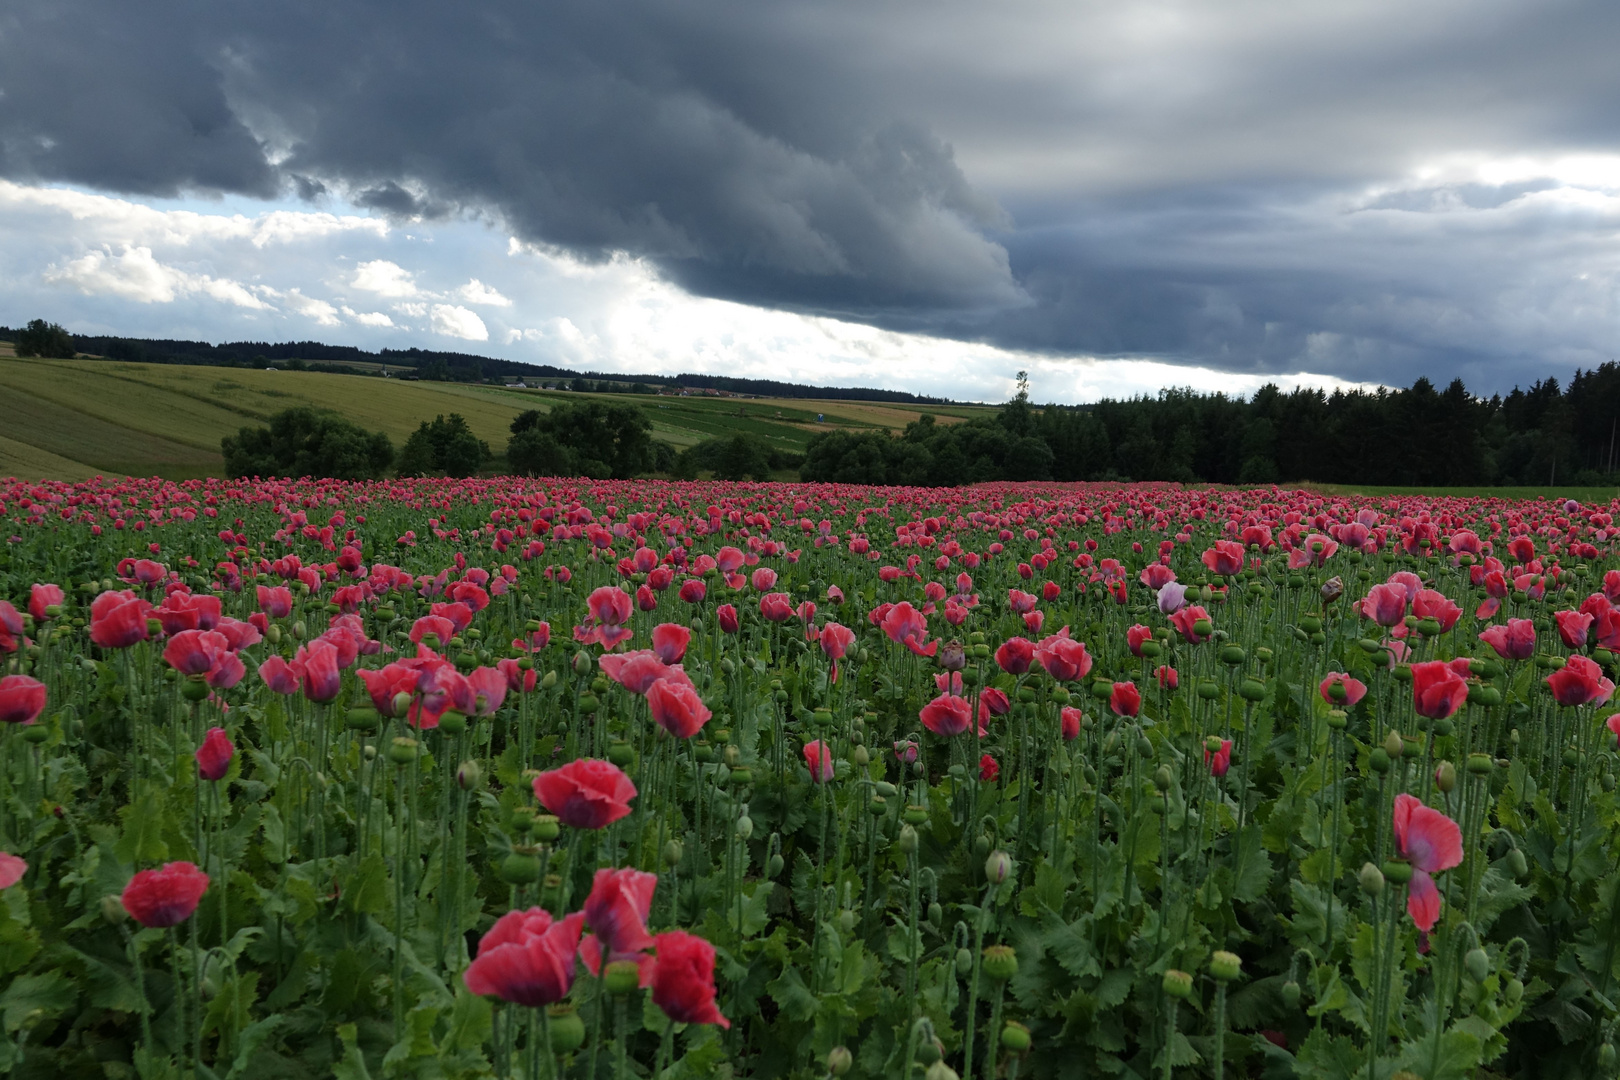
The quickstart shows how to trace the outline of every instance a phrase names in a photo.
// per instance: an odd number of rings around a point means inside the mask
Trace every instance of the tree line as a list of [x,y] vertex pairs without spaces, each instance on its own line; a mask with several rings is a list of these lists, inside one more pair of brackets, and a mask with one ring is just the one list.
[[992,480],[1161,481],[1255,484],[1296,481],[1404,486],[1595,485],[1620,483],[1620,364],[1608,361],[1591,371],[1577,370],[1566,387],[1552,377],[1489,399],[1471,394],[1459,378],[1442,390],[1421,376],[1407,389],[1358,390],[1282,389],[1268,383],[1248,399],[1181,388],[1165,388],[1156,395],[1077,406],[1031,406],[1022,372],[1019,393],[993,414],[949,425],[926,413],[898,435],[833,431],[812,438],[800,476],[809,481],[947,486]]

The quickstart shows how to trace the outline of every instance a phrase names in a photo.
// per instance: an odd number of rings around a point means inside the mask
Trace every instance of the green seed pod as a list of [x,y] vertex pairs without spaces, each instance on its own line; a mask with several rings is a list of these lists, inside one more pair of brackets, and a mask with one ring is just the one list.
[[1332,730],[1343,732],[1347,726],[1347,714],[1342,710],[1337,709],[1329,711],[1327,721],[1328,725]]
[[1243,664],[1246,658],[1246,653],[1241,645],[1229,644],[1222,647],[1219,653],[1219,658],[1221,662],[1230,666],[1235,666]]
[[752,782],[752,776],[749,769],[739,767],[731,770],[728,781],[733,786],[744,786]]
[[1237,980],[1241,975],[1242,960],[1235,954],[1222,950],[1217,950],[1210,955],[1209,970],[1212,977],[1223,982],[1231,982]]
[[1240,684],[1238,690],[1240,696],[1250,702],[1258,702],[1264,699],[1265,693],[1265,687],[1263,683],[1254,679],[1244,679]]
[[1309,643],[1315,646],[1321,646],[1325,644],[1327,639],[1325,633],[1321,632],[1315,632],[1308,635]]
[[589,690],[578,695],[577,702],[578,711],[585,715],[592,715],[598,710],[600,702],[597,696]]
[[1476,946],[1464,955],[1464,964],[1470,976],[1477,982],[1483,982],[1488,976],[1490,969],[1488,956],[1483,949]]
[[1208,701],[1214,700],[1219,694],[1219,685],[1212,680],[1204,680],[1199,683],[1196,691],[1199,698]]
[[887,811],[887,801],[882,796],[874,795],[868,803],[868,813],[875,817],[881,817],[885,815]]
[[910,826],[919,826],[925,824],[928,819],[928,813],[926,807],[915,804],[908,804],[905,809],[903,815],[903,821]]
[[1300,618],[1299,626],[1308,633],[1314,633],[1323,631],[1323,624],[1321,618],[1316,615],[1305,615]]
[[350,729],[367,733],[376,731],[380,725],[381,718],[376,709],[367,706],[347,709],[345,716],[346,724]]
[[1184,1000],[1190,997],[1193,987],[1193,976],[1186,972],[1174,969],[1169,969],[1164,972],[1161,985],[1164,992],[1173,998]]
[[610,743],[607,756],[609,761],[622,769],[633,761],[635,757],[634,748],[627,742],[621,740]]
[[1139,647],[1141,655],[1146,658],[1156,658],[1161,655],[1161,647],[1155,642],[1150,640],[1142,642]]
[[1359,647],[1369,654],[1376,654],[1383,650],[1384,646],[1379,642],[1370,638],[1362,637],[1358,642]]
[[415,739],[407,737],[395,737],[388,750],[389,760],[396,765],[404,766],[415,760],[418,755],[418,745]]
[[1469,756],[1467,764],[1467,769],[1470,774],[1477,775],[1488,775],[1494,768],[1494,762],[1488,755],[1476,753]]
[[[1207,619],[1197,619],[1193,625],[1194,635],[1201,638],[1206,637],[1213,633],[1213,623]],[[1212,593],[1207,585],[1202,590],[1204,600],[1209,600]]]
[[1031,1044],[1031,1035],[1029,1030],[1025,1025],[1012,1021],[1008,1021],[1003,1028],[1000,1038],[1002,1046],[1013,1053],[1021,1053],[1028,1050]]
[[442,714],[440,719],[439,730],[448,735],[458,735],[463,733],[467,730],[468,722],[466,715],[454,710],[448,710]]
[[1369,766],[1373,772],[1381,774],[1387,773],[1391,766],[1390,756],[1382,745],[1374,748],[1369,752]]
[[1500,705],[1502,701],[1502,693],[1497,687],[1488,685],[1478,687],[1478,704],[1487,707],[1492,707]]
[[603,972],[604,988],[615,996],[627,995],[638,988],[640,977],[640,967],[634,960],[616,960],[608,963]]
[[1071,700],[1071,695],[1067,688],[1060,685],[1054,687],[1049,691],[1049,696],[1051,700],[1060,704],[1068,704]]
[[1414,870],[1409,863],[1398,860],[1386,860],[1382,867],[1383,876],[1389,881],[1399,885],[1407,884],[1411,879]]
[[539,880],[542,868],[539,858],[532,851],[515,850],[502,861],[500,875],[503,881],[512,885],[529,885]]
[[1358,882],[1362,891],[1369,896],[1377,897],[1382,892],[1385,882],[1384,874],[1372,862],[1368,862],[1363,865],[1358,877]]
[[1005,982],[1016,974],[1018,966],[1016,954],[1013,948],[1007,945],[992,945],[983,949],[982,972],[994,982]]
[[1578,763],[1580,755],[1577,749],[1573,747],[1566,747],[1562,754],[1562,761],[1565,766],[1572,767]]

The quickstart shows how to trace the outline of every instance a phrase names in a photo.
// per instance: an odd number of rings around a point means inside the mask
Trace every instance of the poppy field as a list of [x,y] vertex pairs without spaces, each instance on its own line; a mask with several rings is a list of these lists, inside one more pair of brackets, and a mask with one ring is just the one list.
[[1620,813],[1612,675],[1620,645],[1620,537],[1610,504],[1123,485],[997,484],[951,489],[489,478],[468,480],[0,482],[0,1073],[21,1077],[859,1077],[1420,1078],[1614,1076],[1620,966]]

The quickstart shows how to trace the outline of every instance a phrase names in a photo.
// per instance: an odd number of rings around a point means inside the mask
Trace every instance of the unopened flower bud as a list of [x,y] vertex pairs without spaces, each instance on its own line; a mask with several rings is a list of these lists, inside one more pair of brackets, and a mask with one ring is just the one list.
[[936,1060],[926,1071],[924,1080],[960,1080],[959,1074],[942,1060]]
[[1449,761],[1442,761],[1437,767],[1435,773],[1435,780],[1437,788],[1443,793],[1449,793],[1455,789],[1457,777],[1455,765]]
[[833,1048],[827,1053],[826,1064],[829,1075],[836,1077],[845,1075],[853,1065],[853,1056],[848,1048],[841,1045]]
[[1375,897],[1381,894],[1385,883],[1384,875],[1377,866],[1370,862],[1366,862],[1359,873],[1359,885],[1362,891],[1369,896]]
[[482,781],[482,768],[476,760],[468,760],[461,763],[458,767],[456,777],[458,787],[464,791],[471,791],[479,787]]
[[1007,880],[1012,868],[1012,861],[1010,855],[1006,852],[998,849],[990,853],[986,860],[985,871],[987,881],[993,884],[999,884]]
[[1398,760],[1403,756],[1405,749],[1404,741],[1399,733],[1392,728],[1387,735],[1382,745],[1386,753],[1392,761]]

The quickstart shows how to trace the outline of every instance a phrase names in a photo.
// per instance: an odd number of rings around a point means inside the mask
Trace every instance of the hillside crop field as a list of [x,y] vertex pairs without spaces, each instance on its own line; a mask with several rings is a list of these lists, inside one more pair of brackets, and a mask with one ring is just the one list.
[[[1420,1078],[1612,1076],[1620,947],[1620,721],[1612,702],[1620,632],[1618,504],[1114,485],[995,485],[947,489],[497,478],[387,481],[5,481],[0,490],[0,1071],[17,1077],[688,1078]],[[172,372],[129,381],[131,395],[195,387]],[[478,404],[496,395],[369,383]],[[233,408],[250,401],[268,379],[218,391]],[[181,424],[146,433],[186,447]]]
[[[0,437],[0,474],[76,481],[96,475],[131,475],[186,479],[222,474],[220,439],[244,426],[262,425],[282,409],[301,405],[333,410],[366,429],[386,432],[398,448],[422,421],[457,411],[498,456],[504,451],[512,418],[526,409],[549,410],[556,402],[586,398],[642,407],[654,424],[654,436],[681,449],[711,437],[743,433],[759,435],[780,448],[799,453],[815,431],[833,427],[899,429],[919,415],[915,409],[860,402],[807,402],[802,400],[581,394],[298,371],[143,364],[91,359],[45,360],[0,358],[0,391],[14,420]],[[974,412],[971,407],[945,406],[938,414],[942,423],[954,422]]]

